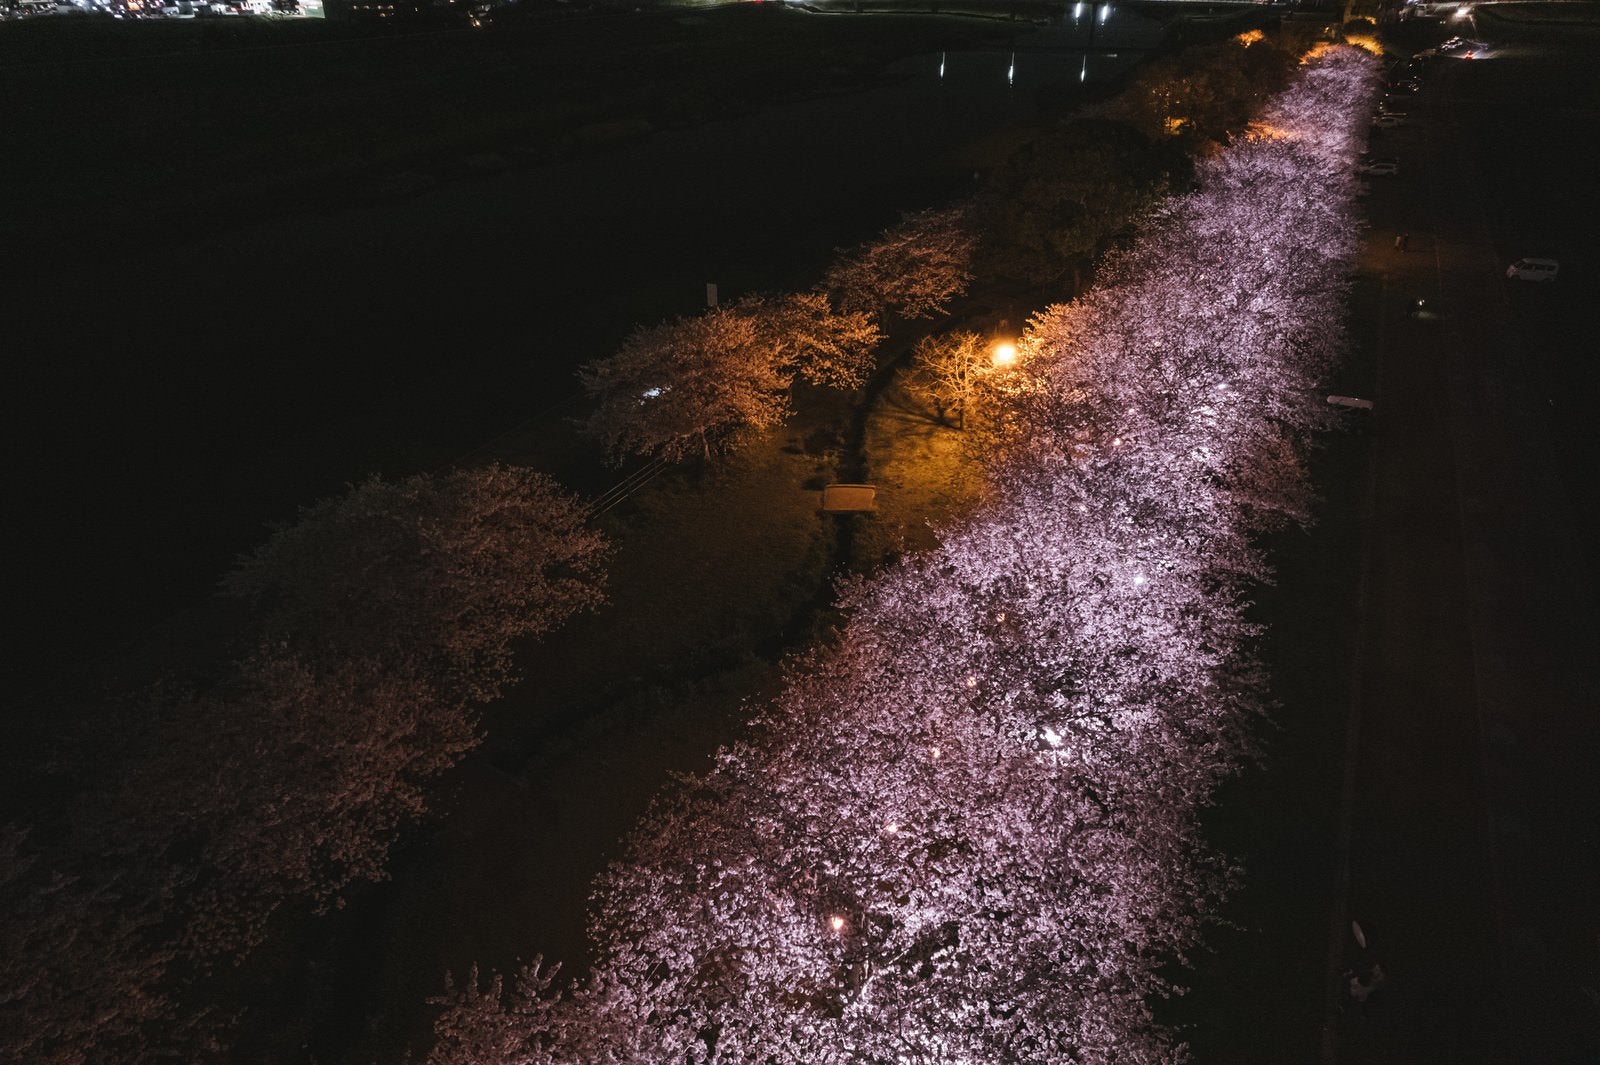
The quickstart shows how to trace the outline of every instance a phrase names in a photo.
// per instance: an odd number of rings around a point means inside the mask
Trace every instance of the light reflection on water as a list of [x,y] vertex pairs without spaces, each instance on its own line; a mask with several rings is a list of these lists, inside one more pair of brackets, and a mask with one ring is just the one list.
[[895,71],[908,76],[911,81],[932,89],[937,98],[978,97],[992,94],[1022,98],[1046,86],[1089,85],[1118,75],[1143,58],[1143,51],[1089,51],[1078,49],[1043,52],[1018,51],[943,52],[907,59],[895,65]]
[[945,98],[955,94],[978,98],[995,92],[1018,99],[1046,86],[1086,86],[1119,75],[1160,44],[1166,25],[1114,4],[1077,0],[1048,25],[1034,25],[1016,36],[1013,47],[1005,50],[943,52],[904,60],[894,68],[920,84],[927,75]]

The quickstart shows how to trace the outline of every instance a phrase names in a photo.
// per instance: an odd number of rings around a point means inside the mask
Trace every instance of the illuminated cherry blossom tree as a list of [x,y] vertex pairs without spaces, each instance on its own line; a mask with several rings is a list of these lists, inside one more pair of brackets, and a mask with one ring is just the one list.
[[846,389],[862,386],[876,367],[875,354],[883,336],[872,316],[862,311],[836,312],[825,293],[812,291],[779,297],[751,297],[736,302],[734,312],[753,319],[761,342],[786,374],[798,375],[813,384]]
[[683,318],[635,331],[616,354],[585,366],[579,376],[596,407],[587,425],[615,461],[630,455],[657,455],[670,460],[733,449],[758,432],[779,425],[787,415],[796,377],[829,387],[854,388],[865,382],[875,367],[874,355],[881,336],[873,316],[859,310],[837,312],[821,291],[773,297],[752,296],[694,318]]
[[967,206],[909,214],[896,226],[884,232],[879,239],[842,254],[829,271],[822,286],[845,311],[868,313],[878,317],[893,313],[905,318],[928,318],[943,312],[953,300],[965,293],[972,278],[971,268],[976,240]]
[[761,331],[753,317],[719,308],[702,315],[635,330],[616,354],[588,365],[580,371],[580,380],[596,407],[588,422],[589,431],[601,441],[612,458],[619,461],[630,454],[657,455],[673,461],[695,454],[709,458],[714,451],[736,446],[743,436],[779,425],[787,414],[792,375],[785,372],[779,354],[762,342]]
[[990,344],[979,334],[964,329],[925,337],[914,346],[910,370],[905,379],[906,389],[917,399],[932,407],[937,418],[943,421],[950,410],[958,412],[958,427],[965,429],[969,410],[988,373],[996,369]]
[[303,510],[297,522],[278,526],[268,540],[222,581],[226,593],[255,603],[267,638],[284,642],[307,661],[335,664],[362,660],[380,662],[401,674],[422,677],[451,698],[492,699],[509,674],[512,645],[516,640],[546,632],[576,612],[599,604],[608,547],[599,533],[588,527],[585,505],[546,476],[528,469],[495,465],[388,482],[375,478]]

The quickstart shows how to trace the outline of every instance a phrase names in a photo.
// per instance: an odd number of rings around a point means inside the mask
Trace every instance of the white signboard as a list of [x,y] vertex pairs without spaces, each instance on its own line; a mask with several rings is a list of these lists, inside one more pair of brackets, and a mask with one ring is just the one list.
[[876,486],[861,484],[832,484],[824,487],[822,494],[822,510],[830,512],[859,512],[875,510]]

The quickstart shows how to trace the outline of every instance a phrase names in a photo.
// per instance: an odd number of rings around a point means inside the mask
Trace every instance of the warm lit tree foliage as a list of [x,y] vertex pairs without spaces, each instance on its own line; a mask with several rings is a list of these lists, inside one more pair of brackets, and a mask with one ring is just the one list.
[[615,462],[631,456],[658,456],[672,461],[731,449],[785,420],[796,378],[827,387],[854,388],[864,384],[874,370],[881,320],[892,313],[908,318],[935,316],[967,289],[976,242],[966,207],[912,214],[875,241],[841,255],[818,291],[773,297],[753,296],[702,314],[635,330],[615,354],[586,365],[579,377],[595,408],[586,425]]
[[838,388],[855,388],[865,383],[876,366],[875,355],[882,336],[872,315],[860,311],[836,312],[823,292],[806,292],[776,298],[750,297],[735,304],[736,312],[753,318],[763,345],[769,347],[780,366],[816,385]]
[[536,964],[512,987],[473,979],[446,996],[435,1063],[744,1063],[1163,1062],[1184,1056],[1148,1012],[1164,967],[1193,945],[1233,872],[1202,843],[1196,812],[1249,750],[1250,725],[1265,699],[1241,596],[1266,570],[1251,534],[1305,510],[1304,448],[1326,417],[1313,392],[1338,350],[1344,279],[1355,245],[1349,165],[1373,91],[1372,62],[1348,49],[1317,55],[1265,117],[1277,133],[1241,141],[1199,170],[1197,191],[1170,202],[1083,300],[1036,315],[997,418],[989,501],[931,551],[844,591],[848,622],[834,643],[793,666],[785,692],[757,719],[752,736],[659,800],[593,898],[594,974],[563,992]]
[[596,407],[587,424],[615,461],[633,454],[658,456],[673,460],[735,446],[744,435],[779,425],[788,412],[788,393],[793,378],[784,374],[776,356],[762,341],[754,319],[722,308],[702,315],[635,330],[616,354],[583,367],[579,378]]
[[789,412],[790,397],[797,375],[818,385],[851,388],[861,385],[871,373],[880,335],[873,317],[859,310],[836,312],[824,293],[814,292],[775,297],[753,296],[703,314],[636,330],[616,354],[583,367],[579,377],[596,406],[587,425],[615,461],[631,455],[656,455],[671,460],[733,448],[752,435],[780,424]]
[[980,335],[970,331],[959,330],[921,338],[913,349],[911,368],[905,379],[905,386],[914,398],[930,406],[941,422],[951,410],[958,411],[960,427],[965,427],[968,408],[987,373],[992,369],[990,347]]
[[907,318],[927,318],[945,311],[951,301],[964,294],[972,278],[971,270],[976,240],[968,207],[960,206],[908,215],[876,240],[842,254],[829,271],[823,285],[842,309],[881,317],[891,313]]
[[545,476],[527,468],[492,466],[410,477],[394,483],[375,478],[303,510],[296,522],[277,527],[270,538],[222,581],[226,592],[257,605],[266,637],[282,641],[307,660],[341,667],[347,661],[381,662],[389,672],[420,677],[446,695],[481,700],[493,697],[506,677],[514,640],[544,633],[577,611],[599,604],[606,547],[601,535],[588,527],[585,505]]

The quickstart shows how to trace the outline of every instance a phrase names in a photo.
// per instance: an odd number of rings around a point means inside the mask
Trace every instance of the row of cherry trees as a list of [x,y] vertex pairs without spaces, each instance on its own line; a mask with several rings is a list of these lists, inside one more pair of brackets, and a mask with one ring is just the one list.
[[494,466],[385,481],[375,478],[303,510],[227,576],[223,589],[250,604],[255,621],[246,654],[206,684],[129,701],[103,774],[40,833],[7,828],[0,838],[0,1060],[54,1063],[221,1059],[227,1018],[210,1016],[184,988],[216,960],[241,957],[263,940],[270,917],[286,905],[336,906],[352,882],[382,879],[399,827],[425,810],[429,783],[479,742],[476,704],[495,698],[512,676],[512,645],[599,603],[607,548],[579,500],[533,470]]
[[[1043,132],[1004,161],[970,203],[908,215],[876,239],[840,254],[816,289],[801,294],[747,298],[727,307],[635,330],[616,354],[587,365],[580,376],[594,407],[587,426],[615,462],[634,456],[659,456],[672,461],[736,448],[786,419],[796,379],[835,388],[858,388],[875,369],[877,349],[893,319],[935,318],[965,293],[975,274],[1021,280],[1047,294],[1076,277],[1091,260],[1187,175],[1188,152],[1201,152],[1242,127],[1264,98],[1280,89],[1294,63],[1294,52],[1256,31],[1151,62],[1121,94],[1057,129]],[[972,361],[959,343],[933,345],[915,353],[923,390],[940,410],[966,409],[964,370],[957,400],[936,381],[949,366]]]
[[984,421],[992,434],[989,500],[931,551],[842,590],[849,619],[833,643],[792,664],[785,692],[755,719],[752,734],[659,800],[596,890],[591,913],[597,962],[584,980],[566,983],[536,961],[511,981],[470,979],[444,996],[433,1065],[569,1062],[1130,1062],[1182,1060],[1184,1049],[1153,1021],[1148,1002],[1171,989],[1160,974],[1194,944],[1234,872],[1202,842],[1196,812],[1245,755],[1265,694],[1242,597],[1267,572],[1253,535],[1306,514],[1305,450],[1328,418],[1316,392],[1341,348],[1340,318],[1356,237],[1351,173],[1375,81],[1371,59],[1351,48],[1315,52],[1251,133],[1198,167],[1196,192],[1169,200],[1136,241],[1110,259],[1095,290],[1031,320],[1016,372],[995,378]]
[[974,242],[967,209],[958,207],[909,215],[875,240],[841,255],[817,290],[792,295],[747,297],[727,307],[635,330],[616,354],[585,366],[579,376],[594,406],[587,427],[617,462],[632,455],[657,455],[672,460],[734,448],[752,436],[781,424],[789,413],[791,393],[797,378],[828,387],[856,388],[874,372],[883,325],[892,314],[907,318],[932,317],[967,290]]
[[[586,425],[615,461],[655,455],[673,461],[735,449],[786,419],[796,381],[845,389],[862,386],[876,367],[877,349],[893,319],[935,318],[966,292],[976,273],[1022,281],[1047,293],[1062,286],[1184,177],[1190,165],[1186,153],[1225,139],[1286,79],[1293,53],[1255,32],[1155,61],[1122,93],[1087,116],[1041,134],[1002,163],[972,202],[908,215],[874,240],[840,253],[816,289],[800,294],[749,297],[703,314],[637,328],[615,354],[586,365],[579,375],[594,407]],[[954,390],[937,380],[952,367],[974,362],[960,342],[933,344],[915,352],[922,390],[940,410],[965,409],[966,373]]]

